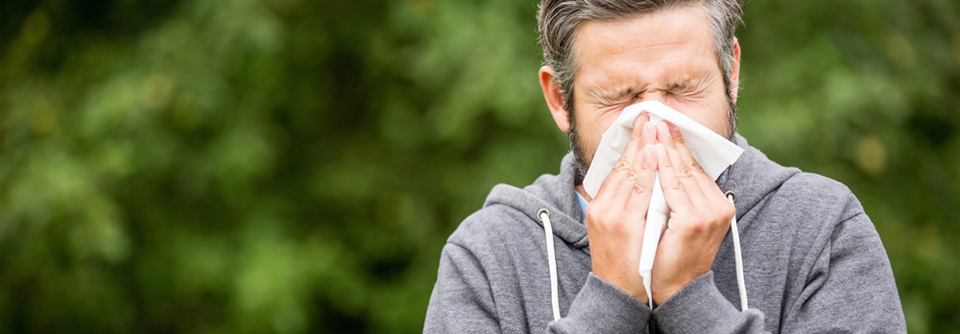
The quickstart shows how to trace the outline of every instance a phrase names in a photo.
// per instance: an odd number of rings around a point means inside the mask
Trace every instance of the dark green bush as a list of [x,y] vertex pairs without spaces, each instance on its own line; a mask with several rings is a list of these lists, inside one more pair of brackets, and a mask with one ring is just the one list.
[[[63,333],[419,332],[435,276],[440,248],[460,220],[478,208],[494,183],[529,184],[540,173],[555,173],[568,143],[555,127],[543,103],[536,74],[542,58],[536,40],[535,1],[492,0],[320,1],[287,0],[77,1],[4,1],[0,16],[0,326],[4,333]],[[743,53],[740,132],[776,161],[841,180],[859,196],[888,249],[911,333],[945,333],[960,328],[960,35],[960,5],[950,0],[845,0],[841,1],[753,1],[745,4],[745,25],[739,32]]]

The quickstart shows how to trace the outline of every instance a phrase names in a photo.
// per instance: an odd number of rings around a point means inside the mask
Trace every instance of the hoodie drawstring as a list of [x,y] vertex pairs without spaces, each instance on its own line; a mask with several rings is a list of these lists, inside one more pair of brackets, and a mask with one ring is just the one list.
[[[736,273],[737,280],[740,297],[742,311],[746,311],[748,307],[747,297],[744,278],[741,248],[737,223],[736,215],[735,213],[731,221],[731,233],[733,238],[735,255]],[[735,194],[731,191],[724,193],[729,201],[733,204],[735,203]]]
[[548,264],[550,273],[551,291],[552,311],[553,309],[554,320],[559,320],[560,316],[558,296],[558,278],[552,225],[549,216],[549,211],[544,208],[538,211],[537,216],[543,224],[545,233],[545,239],[548,256]]
[[[741,311],[747,311],[748,307],[747,297],[744,278],[741,248],[737,224],[736,213],[735,213],[731,221],[731,232],[734,243],[735,258],[736,274],[741,304]],[[728,191],[724,194],[731,203],[731,204],[735,204],[736,194],[732,191]],[[729,167],[724,171],[721,189],[725,186],[730,168]]]

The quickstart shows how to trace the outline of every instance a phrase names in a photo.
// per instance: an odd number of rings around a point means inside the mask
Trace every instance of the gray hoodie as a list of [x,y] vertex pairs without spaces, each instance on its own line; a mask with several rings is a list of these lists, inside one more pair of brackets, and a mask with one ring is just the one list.
[[[741,312],[735,268],[734,249],[730,233],[726,234],[710,271],[700,276],[653,310],[616,287],[591,273],[591,259],[586,229],[573,187],[577,168],[570,153],[563,159],[559,175],[544,175],[523,189],[501,184],[493,188],[482,209],[465,219],[450,237],[441,254],[438,276],[427,310],[424,333],[640,333],[644,332],[699,333],[783,332],[787,333],[852,332],[906,332],[905,322],[890,264],[877,232],[855,196],[843,185],[828,178],[777,165],[737,134],[736,143],[746,151],[732,167],[723,191],[734,191],[749,309]],[[547,208],[552,223],[558,280],[560,319],[554,321],[544,228],[536,213]]]

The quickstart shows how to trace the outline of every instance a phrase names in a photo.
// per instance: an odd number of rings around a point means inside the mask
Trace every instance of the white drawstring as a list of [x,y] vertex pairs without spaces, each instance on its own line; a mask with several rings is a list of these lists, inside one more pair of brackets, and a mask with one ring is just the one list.
[[[748,307],[747,297],[744,277],[740,242],[739,239],[739,234],[737,225],[736,214],[734,214],[731,223],[732,235],[734,243],[737,282],[739,291],[742,311],[746,311]],[[735,203],[735,194],[729,190],[726,194],[727,199],[733,204]]]
[[545,233],[545,239],[548,256],[548,263],[550,274],[552,308],[555,321],[560,319],[560,315],[558,297],[558,283],[556,259],[553,238],[553,232],[548,210],[544,208],[539,210],[537,214],[538,217],[543,224]]
[[[548,263],[551,286],[551,300],[554,319],[559,321],[560,317],[558,295],[558,283],[556,259],[553,237],[553,232],[548,210],[544,208],[539,210],[537,214],[539,220],[543,223],[548,257]],[[741,248],[739,239],[739,235],[735,213],[731,221],[732,234],[734,243],[737,282],[739,291],[742,311],[748,310],[748,304],[743,271]],[[731,203],[735,203],[735,194],[727,191],[726,196]]]

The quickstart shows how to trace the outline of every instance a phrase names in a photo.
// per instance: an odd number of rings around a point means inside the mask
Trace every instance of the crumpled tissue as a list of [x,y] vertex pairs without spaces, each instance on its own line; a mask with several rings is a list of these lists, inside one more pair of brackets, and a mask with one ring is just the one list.
[[[690,118],[658,101],[646,101],[626,107],[617,119],[603,135],[583,182],[583,186],[592,199],[596,196],[602,183],[611,172],[629,143],[635,120],[641,113],[646,112],[654,124],[667,120],[678,127],[686,144],[694,158],[712,179],[717,179],[723,171],[737,160],[743,151],[740,147]],[[657,174],[646,219],[639,270],[648,297],[652,296],[650,288],[651,272],[662,232],[666,229],[670,211],[665,199],[658,175]],[[652,297],[650,301],[652,308]]]

